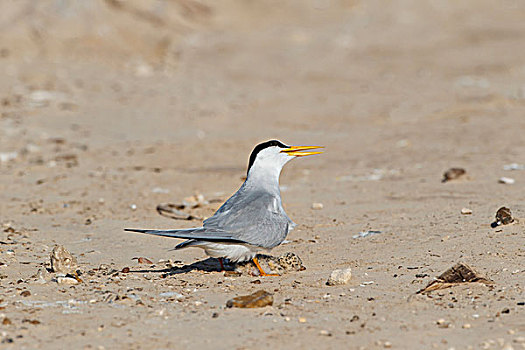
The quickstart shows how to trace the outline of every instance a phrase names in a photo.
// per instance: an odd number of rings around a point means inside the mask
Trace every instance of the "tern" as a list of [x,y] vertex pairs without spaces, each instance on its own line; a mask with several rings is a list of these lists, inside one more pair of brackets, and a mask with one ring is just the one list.
[[246,179],[237,192],[230,197],[216,212],[213,216],[203,221],[202,227],[194,228],[168,230],[124,229],[130,231],[172,238],[187,239],[178,245],[174,249],[193,247],[202,248],[208,256],[218,258],[224,271],[223,258],[228,258],[231,262],[253,261],[262,276],[275,276],[264,271],[257,260],[256,256],[261,250],[268,251],[282,243],[288,234],[296,225],[285,212],[282,203],[279,185],[279,179],[281,171],[285,164],[294,158],[318,154],[323,152],[310,150],[324,148],[320,146],[288,146],[277,140],[271,140],[257,145],[250,155]]

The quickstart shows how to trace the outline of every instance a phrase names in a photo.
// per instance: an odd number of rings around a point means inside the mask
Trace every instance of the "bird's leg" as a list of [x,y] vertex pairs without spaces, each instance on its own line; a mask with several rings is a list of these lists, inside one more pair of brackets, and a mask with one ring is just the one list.
[[221,272],[224,271],[225,271],[225,269],[223,263],[223,258],[218,258],[221,268]]
[[278,274],[268,274],[263,270],[258,261],[256,257],[255,257],[252,259],[254,263],[258,269],[260,273],[260,276],[281,276]]

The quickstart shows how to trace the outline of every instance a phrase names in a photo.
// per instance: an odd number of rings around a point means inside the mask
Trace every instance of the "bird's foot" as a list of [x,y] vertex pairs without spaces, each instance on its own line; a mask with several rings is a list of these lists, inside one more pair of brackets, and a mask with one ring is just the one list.
[[281,276],[278,274],[269,274],[264,271],[260,265],[257,259],[257,258],[253,257],[255,258],[252,259],[258,270],[259,270],[260,276]]

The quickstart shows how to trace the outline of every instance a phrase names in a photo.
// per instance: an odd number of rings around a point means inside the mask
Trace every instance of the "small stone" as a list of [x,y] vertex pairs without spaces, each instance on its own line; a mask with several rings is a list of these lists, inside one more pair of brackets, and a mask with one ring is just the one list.
[[462,328],[466,329],[470,329],[471,328],[471,324],[467,323],[463,325]]
[[27,318],[22,320],[22,323],[29,323],[33,325],[37,325],[42,323],[41,322],[37,320],[34,320],[28,319]]
[[392,343],[388,341],[385,341],[383,345],[384,348],[390,348],[392,347]]
[[242,275],[242,272],[238,271],[227,270],[225,271],[224,272],[224,277],[238,277]]
[[129,273],[130,272],[130,268],[129,267],[125,267],[120,271],[123,273]]
[[511,223],[515,221],[514,220],[511,214],[511,210],[509,208],[505,207],[500,207],[502,208],[499,208],[496,214],[496,224],[499,225],[506,225]]
[[139,264],[153,264],[153,263],[150,259],[143,257],[135,257],[131,259],[134,260],[136,259]]
[[299,317],[298,320],[299,323],[305,323],[307,322],[306,318],[303,317]]
[[58,276],[56,279],[57,283],[60,284],[77,284],[80,282],[77,279],[68,275],[64,276]]
[[5,317],[4,318],[2,321],[2,325],[11,325],[12,323],[12,322],[9,318]]
[[51,269],[53,272],[66,274],[69,273],[76,273],[77,265],[77,261],[72,255],[64,246],[60,245],[56,245],[53,250],[50,257],[51,261]]
[[18,156],[18,152],[0,152],[0,163],[8,162],[17,158]]
[[170,299],[176,299],[174,300],[180,301],[184,300],[185,296],[177,292],[171,291],[169,292],[163,292],[159,294],[160,297]]
[[250,295],[236,297],[227,301],[226,306],[229,308],[233,307],[244,308],[257,308],[262,307],[269,306],[273,305],[273,295],[263,290],[260,290]]
[[135,210],[137,209],[137,205],[135,204],[131,204],[130,207],[130,209],[134,211]]
[[510,164],[504,165],[503,168],[505,170],[525,170],[525,166],[524,164],[512,163]]
[[475,282],[487,284],[493,284],[493,281],[482,276],[475,271],[469,266],[463,263],[458,263],[453,266],[437,277],[433,280],[424,288],[419,290],[416,294],[424,293],[428,293],[432,291],[448,288],[461,283],[471,283]]
[[23,291],[19,294],[23,297],[27,297],[31,295],[31,292],[29,290],[25,290]]
[[525,337],[521,336],[516,338],[515,339],[514,337],[513,342],[521,344],[525,344]]
[[499,178],[498,182],[504,184],[514,184],[515,182],[516,181],[512,178],[506,177],[502,177],[500,178]]
[[464,215],[470,215],[472,214],[472,210],[467,208],[462,208],[461,210],[461,214]]
[[56,99],[57,95],[57,94],[51,91],[43,90],[34,90],[36,91],[32,91],[27,97],[29,107],[44,107],[48,105],[49,105],[50,101]]
[[440,319],[436,321],[436,325],[437,324],[439,328],[448,328],[450,326],[450,322],[448,322],[444,319]]
[[324,208],[322,207],[324,207],[322,203],[318,203],[314,202],[314,204],[313,202],[311,208],[315,210],[320,210]]
[[461,168],[451,168],[444,173],[442,182],[445,182],[457,179],[462,176],[466,173],[465,169]]
[[327,282],[326,283],[328,286],[341,285],[347,284],[350,280],[352,275],[351,272],[351,268],[347,268],[345,269],[337,269],[333,271],[332,272]]
[[154,72],[153,67],[150,66],[150,65],[143,63],[139,63],[135,68],[134,72],[137,77],[150,77]]
[[326,336],[332,336],[332,334],[327,330],[322,330],[318,333],[321,335]]

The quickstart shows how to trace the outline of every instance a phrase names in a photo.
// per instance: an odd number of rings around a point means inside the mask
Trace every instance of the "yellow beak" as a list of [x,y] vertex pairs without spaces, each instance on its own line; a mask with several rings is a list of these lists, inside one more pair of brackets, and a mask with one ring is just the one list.
[[319,154],[323,153],[322,151],[308,152],[302,152],[304,151],[314,149],[325,148],[322,146],[291,146],[291,147],[281,150],[281,153],[285,153],[291,156],[295,156],[298,157]]

